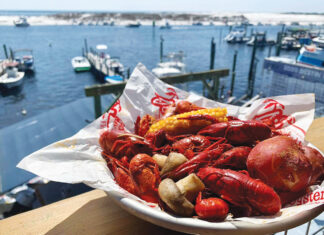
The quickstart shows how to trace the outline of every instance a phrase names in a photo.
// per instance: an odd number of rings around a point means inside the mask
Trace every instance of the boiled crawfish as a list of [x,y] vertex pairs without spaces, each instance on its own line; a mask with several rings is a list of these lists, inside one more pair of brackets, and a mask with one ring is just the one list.
[[234,120],[232,121],[215,123],[208,126],[204,128],[198,132],[199,135],[203,135],[217,137],[223,137],[227,139],[230,144],[237,145],[248,145],[253,144],[257,141],[263,140],[269,138],[271,135],[271,129],[266,125],[258,121],[253,120],[249,121]]
[[160,180],[159,172],[157,163],[151,157],[146,154],[138,154],[132,158],[129,164],[129,169],[125,168],[125,163],[109,155],[102,151],[102,153],[107,162],[109,168],[113,174],[118,185],[133,194],[148,202],[158,203],[159,198],[157,192],[157,190]]
[[101,134],[99,139],[99,143],[103,151],[117,158],[121,158],[126,156],[130,159],[135,155],[139,153],[143,153],[152,154],[153,148],[148,142],[144,141],[144,138],[130,133],[113,130],[106,130]]
[[254,179],[246,175],[232,170],[226,169],[221,169],[210,167],[200,168],[197,175],[203,182],[208,189],[219,196],[223,199],[235,205],[248,208],[251,208],[254,214],[273,215],[277,213],[281,208],[281,202],[279,197],[277,193],[270,187],[259,180]]
[[172,179],[177,180],[182,178],[188,174],[195,172],[200,168],[204,166],[211,165],[213,165],[214,161],[218,159],[221,155],[224,152],[232,148],[233,147],[229,144],[222,143],[220,142],[216,142],[210,146],[202,152],[198,154],[197,155],[178,167],[174,170],[166,175],[161,177],[167,177]]

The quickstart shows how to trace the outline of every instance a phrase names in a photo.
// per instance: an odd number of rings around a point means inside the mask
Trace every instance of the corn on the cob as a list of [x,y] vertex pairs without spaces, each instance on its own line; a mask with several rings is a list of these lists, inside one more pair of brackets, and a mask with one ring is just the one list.
[[203,109],[195,111],[188,112],[176,115],[171,116],[167,118],[161,120],[153,124],[150,128],[147,133],[155,132],[162,129],[166,131],[167,133],[172,135],[187,134],[194,133],[206,126],[210,125],[213,122],[207,119],[208,116],[213,118],[220,122],[228,121],[226,116],[227,112],[227,108],[212,108],[210,109]]

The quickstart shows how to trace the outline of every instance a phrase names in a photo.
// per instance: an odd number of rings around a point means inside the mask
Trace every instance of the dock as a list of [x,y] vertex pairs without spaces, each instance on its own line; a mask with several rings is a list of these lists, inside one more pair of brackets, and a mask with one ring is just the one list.
[[89,61],[91,65],[91,72],[95,75],[97,79],[104,83],[105,83],[105,77],[113,74],[113,71],[108,68],[105,58],[101,58],[99,55],[94,52],[87,52],[89,53],[85,53],[85,56]]

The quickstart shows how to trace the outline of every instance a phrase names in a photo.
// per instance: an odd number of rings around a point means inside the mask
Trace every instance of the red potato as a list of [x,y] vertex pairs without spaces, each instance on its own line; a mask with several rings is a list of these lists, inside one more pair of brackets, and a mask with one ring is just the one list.
[[296,143],[297,142],[290,137],[284,136],[277,136],[258,143],[252,150],[249,155],[247,161],[247,166],[249,173],[252,177],[260,179],[267,184],[272,187],[277,191],[294,192],[298,192],[304,189],[309,185],[312,175],[312,165],[305,155],[301,146]]
[[320,152],[313,148],[307,146],[303,146],[304,153],[307,158],[310,162],[312,166],[312,175],[311,179],[310,184],[315,184],[317,181],[322,179],[324,175],[324,158],[321,154]]

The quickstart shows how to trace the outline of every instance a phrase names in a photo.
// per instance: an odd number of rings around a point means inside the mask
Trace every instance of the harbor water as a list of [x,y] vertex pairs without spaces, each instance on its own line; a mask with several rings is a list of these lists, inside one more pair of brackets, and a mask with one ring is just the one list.
[[[11,26],[0,26],[1,35],[0,40],[0,60],[5,58],[1,45],[5,44],[14,50],[24,48],[32,49],[35,60],[36,74],[26,76],[23,84],[20,88],[8,91],[3,89],[0,90],[0,129],[24,119],[63,105],[84,97],[84,87],[99,83],[90,72],[80,73],[75,73],[71,65],[71,59],[82,54],[82,48],[84,44],[84,39],[87,39],[88,45],[94,47],[98,44],[107,44],[109,55],[120,57],[121,63],[132,71],[137,63],[141,62],[150,70],[154,68],[160,59],[160,35],[164,37],[164,54],[181,50],[186,54],[185,61],[188,72],[209,71],[211,40],[213,36],[216,44],[215,68],[231,68],[234,52],[238,52],[236,71],[236,78],[234,90],[234,96],[239,97],[246,93],[248,77],[252,48],[244,44],[228,44],[223,39],[229,32],[229,26],[175,26],[170,30],[162,30],[158,27],[144,26],[137,28],[129,28],[122,26],[83,26],[72,25],[68,26],[34,26],[23,28]],[[256,57],[258,61],[254,94],[261,92],[263,58],[268,57],[269,47],[257,48]],[[281,26],[249,26],[246,31],[249,35],[253,27],[254,31],[266,31],[268,39],[276,39],[277,32],[282,30]],[[189,84],[188,89],[194,92],[201,93],[202,87],[200,82]],[[224,84],[223,94],[226,95],[229,89],[230,77],[224,79]],[[286,52],[282,50],[281,55],[296,57],[297,51]],[[272,56],[275,52],[275,47],[272,47]],[[28,111],[26,115],[22,110]]]

